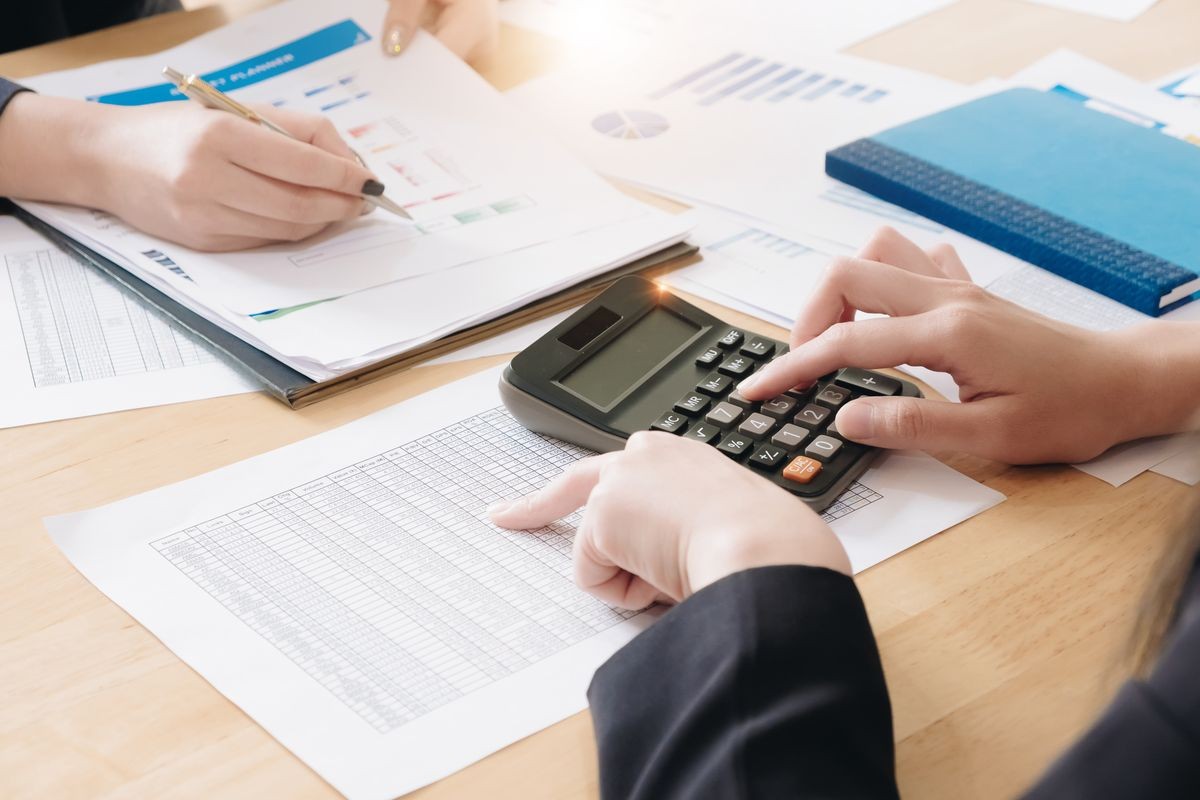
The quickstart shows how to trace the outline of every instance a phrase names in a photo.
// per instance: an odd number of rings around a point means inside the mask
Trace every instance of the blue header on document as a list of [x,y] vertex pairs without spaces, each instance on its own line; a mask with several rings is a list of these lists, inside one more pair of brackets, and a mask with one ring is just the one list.
[[[347,19],[266,52],[229,66],[205,73],[200,76],[221,91],[228,92],[258,83],[321,60],[368,41],[372,37],[352,20]],[[173,84],[161,83],[117,93],[89,97],[88,100],[114,105],[139,106],[186,99]]]

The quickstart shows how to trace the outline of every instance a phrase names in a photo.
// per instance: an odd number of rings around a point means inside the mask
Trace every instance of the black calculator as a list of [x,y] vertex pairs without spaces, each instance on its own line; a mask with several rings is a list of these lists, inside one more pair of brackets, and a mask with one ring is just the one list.
[[864,395],[919,397],[921,391],[913,384],[878,372],[849,368],[825,376],[807,390],[790,391],[762,402],[750,402],[737,392],[738,383],[787,350],[783,343],[727,324],[645,279],[631,275],[619,281],[515,357],[501,378],[501,398],[514,417],[531,430],[601,452],[621,449],[629,436],[638,431],[655,430],[708,444],[822,511],[867,467],[878,450],[843,439],[836,429],[836,411],[851,400]]

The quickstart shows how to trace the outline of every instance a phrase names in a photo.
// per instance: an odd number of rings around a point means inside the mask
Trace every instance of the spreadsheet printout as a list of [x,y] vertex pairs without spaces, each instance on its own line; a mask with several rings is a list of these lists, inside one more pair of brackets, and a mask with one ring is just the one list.
[[[429,783],[584,708],[590,676],[605,659],[662,613],[660,608],[638,613],[611,608],[573,586],[570,550],[577,514],[534,533],[499,530],[485,518],[489,504],[537,489],[588,452],[526,431],[499,405],[498,370],[488,370],[332,431],[197,478],[82,514],[47,520],[52,536],[78,569],[216,687],[348,798],[390,798]],[[826,512],[860,569],[996,503],[1000,496],[924,455],[898,454],[870,472]]]
[[256,385],[224,364],[198,340],[104,276],[12,218],[0,216],[0,365],[7,387],[0,408],[0,427],[252,391]]

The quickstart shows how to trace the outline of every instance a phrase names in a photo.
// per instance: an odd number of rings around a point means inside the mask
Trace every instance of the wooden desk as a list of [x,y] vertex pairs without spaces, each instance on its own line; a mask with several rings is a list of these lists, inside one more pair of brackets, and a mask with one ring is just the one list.
[[[0,431],[0,504],[6,519],[0,549],[0,794],[6,797],[331,797],[331,789],[72,569],[42,531],[41,517],[85,509],[214,469],[326,430],[503,360],[496,358],[411,371],[294,413],[262,395],[248,395]],[[1133,607],[1188,489],[1156,474],[1146,474],[1116,490],[1068,467],[1016,469],[954,455],[948,463],[1008,495],[1008,502],[865,573],[859,580],[878,635],[893,697],[900,783],[908,797],[1006,797],[1028,783],[1088,722],[1110,695]],[[967,81],[1009,73],[1059,46],[1071,46],[1144,79],[1200,61],[1200,3],[1165,0],[1132,25],[1120,25],[1010,0],[966,0],[855,48],[853,52]],[[421,798],[477,797],[584,798],[597,796],[597,779],[590,722],[583,712],[421,792]],[[0,58],[0,73],[17,76],[158,50],[225,21],[222,10],[209,7]],[[534,74],[554,58],[554,45],[529,33],[506,29],[500,54],[480,69],[502,89]],[[726,312],[731,320],[773,333],[769,327]]]

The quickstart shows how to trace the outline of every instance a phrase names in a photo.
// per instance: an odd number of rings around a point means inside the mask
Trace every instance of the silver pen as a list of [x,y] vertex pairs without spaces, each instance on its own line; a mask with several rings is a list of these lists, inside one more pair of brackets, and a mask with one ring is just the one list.
[[[288,131],[244,105],[218,90],[195,74],[186,75],[169,67],[165,67],[162,72],[185,96],[209,108],[234,114],[279,134],[295,139]],[[412,220],[411,215],[401,206],[384,195],[385,188],[383,184],[375,180],[369,180],[362,188],[362,198],[374,206],[390,212],[408,220]],[[366,169],[366,164],[360,155],[352,150],[358,163]]]

